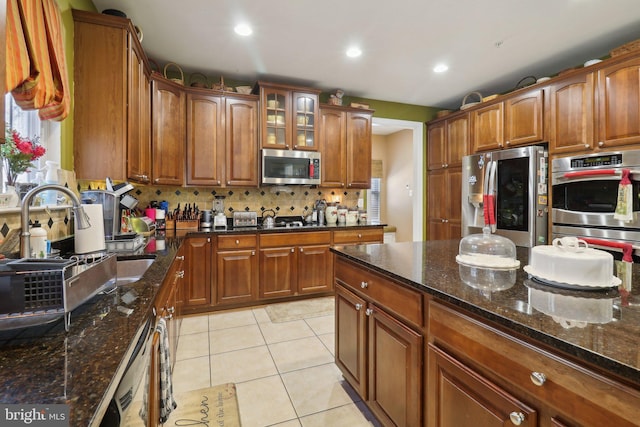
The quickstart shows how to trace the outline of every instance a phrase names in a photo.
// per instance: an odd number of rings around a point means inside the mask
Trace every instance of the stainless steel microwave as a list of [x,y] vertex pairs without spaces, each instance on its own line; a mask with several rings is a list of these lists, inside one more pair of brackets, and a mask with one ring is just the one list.
[[321,165],[321,156],[320,152],[292,150],[262,149],[262,184],[281,184],[316,185],[321,183],[320,169]]

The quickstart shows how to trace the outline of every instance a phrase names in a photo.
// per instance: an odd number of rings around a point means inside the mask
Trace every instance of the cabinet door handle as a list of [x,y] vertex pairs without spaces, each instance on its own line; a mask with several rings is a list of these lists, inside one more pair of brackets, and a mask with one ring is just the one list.
[[175,311],[175,307],[172,306],[172,307],[167,308],[167,311],[171,314],[173,314]]
[[584,148],[587,149],[591,148],[592,147],[588,144],[584,144]]
[[368,288],[368,283],[364,281],[362,281],[360,285],[362,289],[364,289]]
[[251,256],[255,256],[255,252],[253,249],[251,252]]
[[176,259],[179,260],[184,260],[185,257],[182,255],[180,256],[176,256]]
[[300,248],[300,252],[304,252],[304,249],[302,248]]
[[217,180],[217,185],[221,185],[221,181],[219,180]]
[[340,184],[341,187],[344,187],[344,183],[342,181]]
[[517,426],[521,425],[526,419],[525,415],[521,412],[519,412],[513,411],[515,412],[511,412],[509,416],[512,423]]
[[357,303],[356,305],[355,303],[355,308],[357,311],[361,310],[362,306],[362,304]]
[[184,278],[185,272],[183,271],[178,271],[176,274],[177,278],[181,278],[180,279]]
[[510,141],[506,141],[506,145],[509,146],[510,146]]
[[209,238],[207,238],[207,242],[210,243],[211,241],[211,239]]
[[357,235],[358,239],[362,239],[362,235],[360,233]]
[[168,315],[163,317],[167,320],[171,320],[173,317],[173,315],[171,314]]
[[369,315],[373,314],[373,310],[368,308],[369,309],[366,309],[365,313],[367,316],[371,316]]
[[238,245],[239,245],[240,241],[239,243],[239,240],[235,240],[235,244]]
[[295,251],[295,249],[293,248],[291,248],[291,253],[294,253]]
[[538,386],[542,386],[546,381],[546,376],[544,373],[538,372],[533,372],[530,374],[530,378],[534,385]]
[[605,145],[603,141],[599,141],[598,144],[599,147],[603,147]]

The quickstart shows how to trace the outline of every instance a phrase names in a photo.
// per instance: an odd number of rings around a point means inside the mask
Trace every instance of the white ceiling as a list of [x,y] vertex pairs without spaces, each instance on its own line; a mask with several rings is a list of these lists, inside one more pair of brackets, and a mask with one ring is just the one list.
[[[149,57],[161,64],[176,62],[187,72],[202,71],[217,83],[220,75],[252,83],[259,79],[287,82],[321,88],[329,93],[340,87],[349,96],[452,109],[458,108],[464,96],[471,91],[480,91],[484,96],[509,91],[525,76],[544,77],[608,54],[611,49],[640,37],[640,0],[250,0],[92,0],[98,11],[110,8],[121,10],[141,29],[144,36],[142,44]],[[241,21],[251,24],[255,30],[252,36],[243,39],[233,32],[233,27]],[[364,53],[354,60],[345,56],[345,50],[352,44],[358,44]],[[432,70],[439,61],[449,64],[449,72],[436,75]]]

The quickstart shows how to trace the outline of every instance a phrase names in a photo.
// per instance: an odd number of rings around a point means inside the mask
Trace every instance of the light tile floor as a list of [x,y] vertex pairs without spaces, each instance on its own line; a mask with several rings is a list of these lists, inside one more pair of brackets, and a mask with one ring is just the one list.
[[184,318],[182,323],[174,371],[174,393],[208,387],[223,383],[232,382],[236,384],[242,427],[276,426],[281,427],[337,427],[380,426],[355,392],[346,382],[334,362],[334,315],[312,317],[280,323],[272,323],[264,307],[259,307]]

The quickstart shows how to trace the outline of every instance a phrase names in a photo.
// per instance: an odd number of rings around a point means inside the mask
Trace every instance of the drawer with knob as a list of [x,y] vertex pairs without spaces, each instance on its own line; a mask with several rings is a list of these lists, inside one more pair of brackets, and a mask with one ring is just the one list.
[[336,281],[351,290],[364,297],[371,302],[376,303],[400,317],[420,327],[423,325],[423,294],[419,291],[407,288],[371,271],[358,267],[339,258],[335,262],[335,275]]
[[[453,307],[431,300],[428,309],[428,324],[431,346],[442,350],[451,355],[462,364],[516,396],[529,402],[541,411],[541,417],[566,420],[569,425],[598,425],[633,426],[640,418],[640,391],[603,375],[592,368],[553,351],[547,351],[539,344],[506,333],[483,320],[464,314]],[[519,411],[515,411],[510,418],[513,425],[526,425]]]
[[373,243],[382,243],[384,235],[382,226],[377,228],[361,228],[350,230],[341,230],[333,232],[333,243],[337,245],[348,244]]
[[217,248],[220,249],[253,248],[257,247],[257,234],[239,234],[237,235],[233,235],[217,236]]

